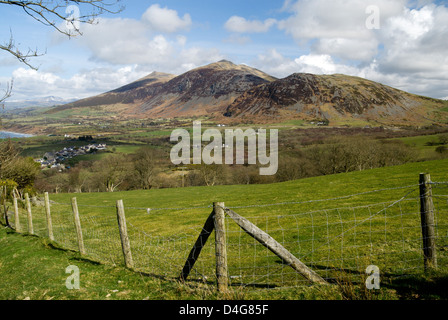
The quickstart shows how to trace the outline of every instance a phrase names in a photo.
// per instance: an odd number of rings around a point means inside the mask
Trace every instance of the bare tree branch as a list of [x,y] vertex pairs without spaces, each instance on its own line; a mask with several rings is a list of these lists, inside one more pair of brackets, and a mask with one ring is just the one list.
[[7,44],[1,45],[0,43],[0,49],[5,51],[9,53],[19,60],[20,62],[25,64],[29,67],[34,70],[37,70],[38,68],[31,65],[28,61],[30,58],[35,57],[41,56],[44,54],[39,54],[37,50],[38,49],[34,50],[28,49],[27,53],[23,53],[20,49],[16,47],[13,35],[11,30],[10,29],[11,37],[10,35],[10,39]]
[[[21,8],[26,14],[42,24],[53,28],[60,33],[70,37],[81,35],[80,24],[93,24],[97,23],[97,17],[105,13],[117,14],[125,9],[121,4],[121,0],[33,0],[29,1],[25,0],[14,1],[10,0],[0,0],[0,5],[6,5],[15,6]],[[29,49],[25,52],[16,47],[11,30],[11,36],[8,42],[4,44],[0,44],[0,50],[5,51],[15,57],[22,63],[34,70],[38,69],[29,62],[30,58],[38,57],[44,55],[36,50]],[[4,96],[0,98],[0,104],[11,96],[12,86],[12,80],[7,86]],[[80,12],[88,12],[86,14]]]
[[0,105],[4,110],[4,104],[3,102],[10,97],[11,97],[12,93],[13,84],[13,80],[10,81],[12,82],[7,83],[6,88],[4,91],[4,95],[1,97],[0,98]]
[[[59,0],[45,1],[41,0],[27,1],[10,1],[0,0],[0,4],[11,5],[21,7],[25,13],[37,21],[47,26],[49,26],[57,30],[57,31],[70,37],[78,35],[81,35],[79,28],[75,27],[76,23],[80,23],[93,24],[97,22],[96,18],[105,13],[109,13],[116,14],[124,10],[124,6],[120,5],[121,0],[112,0],[109,2],[105,0]],[[71,5],[80,6],[80,9],[86,7],[88,8],[88,12],[89,13],[73,17],[74,16],[68,16],[66,10]],[[57,24],[61,23],[71,24],[72,28],[66,28],[65,30]]]
[[[97,17],[105,13],[110,13],[115,14],[124,10],[124,6],[120,5],[121,0],[110,0],[110,2],[103,0],[55,0],[45,1],[41,0],[27,1],[22,1],[0,0],[0,4],[16,6],[22,8],[25,13],[37,21],[56,30],[60,33],[71,37],[81,35],[80,24],[93,24],[97,23]],[[33,69],[37,69],[28,62],[29,58],[43,55],[34,50],[29,49],[27,53],[24,53],[16,47],[11,31],[11,37],[8,43],[4,45],[0,45],[0,49],[8,52],[14,56],[20,61]],[[68,14],[67,9],[71,6],[75,6],[79,9],[76,15]],[[83,10],[88,12],[85,14],[81,14],[81,6]],[[65,24],[65,28],[61,27]]]

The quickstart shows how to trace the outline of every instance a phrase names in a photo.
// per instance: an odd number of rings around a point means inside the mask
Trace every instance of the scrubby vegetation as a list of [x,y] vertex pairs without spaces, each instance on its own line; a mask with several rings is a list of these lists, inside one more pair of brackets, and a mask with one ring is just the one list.
[[[274,183],[304,178],[399,165],[411,162],[440,159],[448,157],[444,138],[446,133],[433,134],[439,131],[394,131],[381,128],[312,128],[310,129],[288,129],[280,131],[279,144],[279,166],[277,174],[273,176],[259,176],[259,165],[198,165],[176,166],[171,163],[169,153],[173,145],[169,140],[170,130],[163,130],[137,134],[122,134],[102,139],[108,146],[108,152],[69,160],[70,169],[62,171],[58,169],[42,170],[35,183],[37,190],[55,192],[105,192],[160,188]],[[428,137],[423,146],[413,143],[414,137]],[[428,141],[438,142],[422,154],[421,147],[427,147]],[[415,136],[426,133],[434,135]]]

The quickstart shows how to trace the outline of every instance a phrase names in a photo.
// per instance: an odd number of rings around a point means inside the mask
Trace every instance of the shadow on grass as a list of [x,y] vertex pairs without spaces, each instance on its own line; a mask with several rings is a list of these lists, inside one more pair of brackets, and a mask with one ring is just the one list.
[[396,291],[400,298],[406,300],[448,300],[448,274],[439,275],[441,274],[434,274],[436,275],[420,276],[410,276],[392,280],[388,283],[385,283],[384,286]]

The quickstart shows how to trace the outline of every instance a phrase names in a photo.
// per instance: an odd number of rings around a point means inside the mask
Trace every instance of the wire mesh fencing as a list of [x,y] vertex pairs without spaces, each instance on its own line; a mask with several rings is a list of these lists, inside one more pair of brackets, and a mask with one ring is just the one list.
[[[379,199],[381,194],[387,194],[391,189],[377,190],[330,199],[234,206],[224,206],[223,209],[236,212],[273,239],[301,262],[327,281],[332,282],[342,279],[354,282],[365,281],[367,266],[376,265],[383,275],[391,278],[419,274],[424,270],[421,202],[420,185],[416,185],[393,188],[397,198],[383,202],[365,200],[366,198]],[[169,279],[179,279],[189,255],[200,252],[195,259],[187,279],[204,283],[216,283],[217,269],[215,230],[205,230],[204,221],[214,213],[213,204],[201,206],[180,208],[140,208],[125,206],[127,232],[133,264],[131,269],[144,274]],[[225,241],[227,278],[230,285],[261,288],[293,287],[309,283],[300,272],[292,268],[290,263],[277,254],[267,245],[258,240],[227,215],[225,219]],[[122,236],[117,222],[117,206],[93,206],[77,204],[85,255],[93,260],[114,265],[124,265]],[[74,221],[73,203],[50,202],[50,213],[43,202],[35,201],[31,208],[33,235],[49,238],[48,219],[50,214],[54,240],[60,247],[76,251],[80,250],[79,238]],[[435,223],[435,239],[438,267],[446,266],[448,258],[448,182],[431,182],[432,198]],[[30,232],[30,217],[26,204],[21,204],[18,211],[22,232]],[[354,199],[363,205],[344,204]],[[201,242],[200,234],[206,235],[207,242]]]

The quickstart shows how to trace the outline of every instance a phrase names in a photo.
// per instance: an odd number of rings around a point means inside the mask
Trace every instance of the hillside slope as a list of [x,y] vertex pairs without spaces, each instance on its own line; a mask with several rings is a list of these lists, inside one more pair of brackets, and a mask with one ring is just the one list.
[[288,77],[267,84],[261,85],[246,92],[237,99],[226,110],[225,116],[235,118],[247,117],[252,118],[264,118],[268,116],[281,119],[298,118],[312,120],[327,120],[352,119],[373,120],[385,123],[406,124],[441,121],[444,119],[433,113],[445,105],[443,101],[421,97],[371,81],[361,78],[337,74],[333,75],[318,75],[297,73]]
[[372,81],[357,77],[338,74],[330,75],[319,75],[296,73],[282,79],[278,79],[254,68],[244,65],[237,65],[229,61],[224,60],[197,68],[178,76],[155,72],[144,78],[122,87],[103,94],[54,108],[48,113],[57,113],[64,110],[89,108],[105,112],[106,116],[114,115],[124,119],[144,119],[207,116],[220,121],[239,121],[243,119],[264,122],[276,122],[294,119],[313,121],[327,121],[334,123],[373,122],[377,124],[421,126],[419,125],[439,124],[443,125],[448,123],[448,102],[415,95]]
[[163,84],[174,78],[174,75],[160,72],[153,72],[147,76],[131,83],[111,91],[92,97],[87,98],[57,107],[48,111],[47,113],[56,113],[64,110],[84,108],[100,108],[114,113],[118,113],[122,111],[139,105],[152,96],[157,94],[162,88]]
[[209,115],[216,113],[220,113],[239,96],[248,90],[259,85],[268,83],[276,79],[258,70],[242,65],[239,66],[225,60],[212,64],[189,71],[167,82],[157,94],[150,97],[143,104],[136,108],[125,112],[126,115],[132,115],[136,117],[184,117]]

